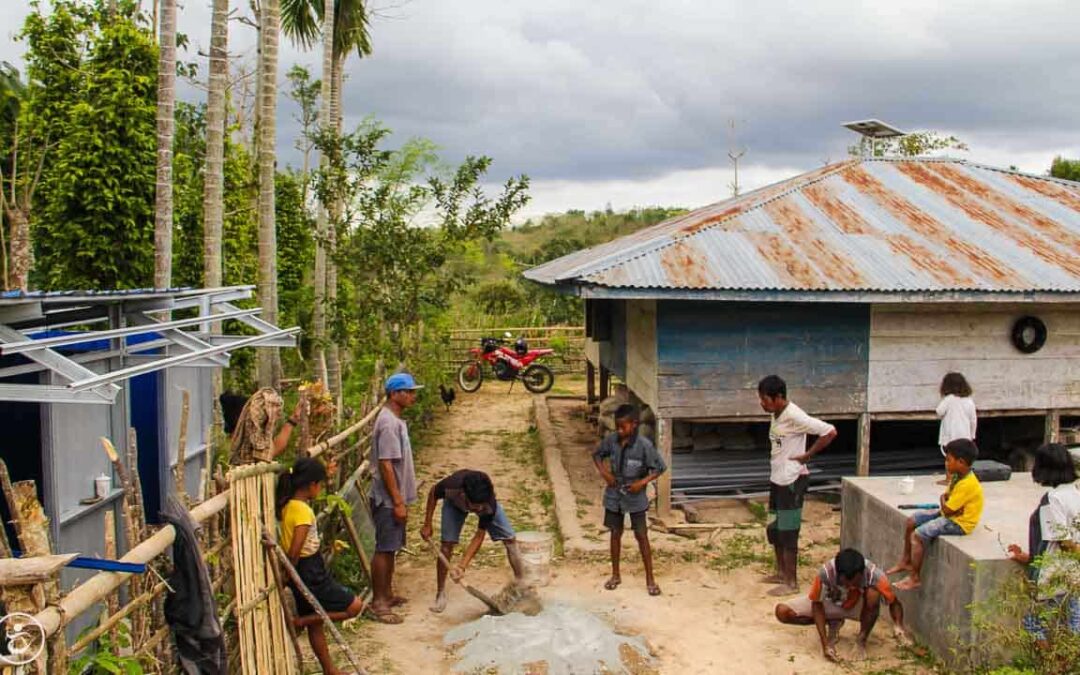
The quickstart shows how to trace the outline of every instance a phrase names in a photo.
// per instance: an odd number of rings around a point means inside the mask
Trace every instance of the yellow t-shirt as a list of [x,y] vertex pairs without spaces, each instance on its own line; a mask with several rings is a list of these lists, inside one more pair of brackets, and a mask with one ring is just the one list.
[[956,511],[963,509],[962,513],[949,517],[968,534],[974,530],[978,523],[983,509],[984,501],[983,491],[981,485],[973,471],[969,471],[967,475],[956,481],[952,487],[946,500],[945,505],[949,510]]
[[300,552],[300,557],[302,558],[317,554],[319,550],[320,542],[317,529],[315,513],[306,502],[294,499],[288,502],[282,511],[280,525],[281,545],[287,553],[291,548],[295,530],[298,526],[309,525],[306,538]]

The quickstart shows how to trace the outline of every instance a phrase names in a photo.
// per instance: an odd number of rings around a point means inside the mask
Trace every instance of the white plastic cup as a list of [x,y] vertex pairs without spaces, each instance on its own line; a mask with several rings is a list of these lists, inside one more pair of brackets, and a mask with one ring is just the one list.
[[902,478],[898,482],[899,490],[902,495],[911,495],[914,491],[914,480],[911,476]]
[[108,497],[111,491],[111,484],[112,480],[110,475],[103,473],[94,478],[95,488],[95,495],[101,499]]

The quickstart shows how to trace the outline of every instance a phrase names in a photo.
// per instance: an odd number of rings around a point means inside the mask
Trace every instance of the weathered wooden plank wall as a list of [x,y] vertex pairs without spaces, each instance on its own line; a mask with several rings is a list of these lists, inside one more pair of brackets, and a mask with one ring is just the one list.
[[791,398],[813,414],[856,413],[865,410],[870,316],[869,306],[844,304],[728,303],[660,301],[657,308],[658,368],[658,414],[675,418],[716,417],[761,414],[755,387],[762,376],[775,373],[787,380]]
[[612,301],[610,318],[611,324],[611,340],[599,342],[599,350],[600,364],[625,382],[626,376],[627,352],[627,322],[626,301]]
[[[955,370],[964,373],[975,391],[974,398],[979,408],[985,410],[1038,410],[1080,407],[1080,306],[1021,305],[994,306],[980,305],[877,305],[872,310],[869,358],[869,408],[871,412],[908,412],[933,410],[939,401],[938,388],[945,373]],[[1012,345],[1010,336],[1014,321],[1025,315],[1038,316],[1048,327],[1048,338],[1044,347],[1034,354],[1023,354]]]
[[657,373],[658,369],[656,331],[656,300],[633,300],[626,303],[626,381],[628,388],[655,411],[658,405],[657,390]]

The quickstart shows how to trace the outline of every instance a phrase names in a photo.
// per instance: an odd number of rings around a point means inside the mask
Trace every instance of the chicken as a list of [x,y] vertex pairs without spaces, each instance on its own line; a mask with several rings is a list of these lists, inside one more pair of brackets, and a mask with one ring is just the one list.
[[456,392],[452,387],[448,388],[441,384],[439,386],[440,396],[448,412],[456,397]]

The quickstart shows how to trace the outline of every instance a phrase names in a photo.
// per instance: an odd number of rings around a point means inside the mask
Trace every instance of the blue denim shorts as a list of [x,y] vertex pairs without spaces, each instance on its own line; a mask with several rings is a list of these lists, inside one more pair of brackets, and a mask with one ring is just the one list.
[[923,541],[931,541],[943,535],[964,535],[965,533],[959,525],[949,518],[942,516],[940,510],[918,512],[912,516],[916,527],[915,532]]
[[[468,513],[459,509],[444,499],[441,514],[441,541],[458,543]],[[515,538],[515,533],[501,505],[497,503],[494,515],[484,528],[493,541],[503,541]]]
[[[1040,602],[1040,611],[1033,612],[1026,615],[1023,620],[1023,629],[1037,640],[1044,641],[1049,639],[1046,619],[1059,611],[1063,611],[1063,616],[1059,617],[1065,621],[1065,626],[1072,635],[1080,635],[1080,597],[1070,597],[1064,596]],[[1059,610],[1062,605],[1065,605],[1064,610]]]

